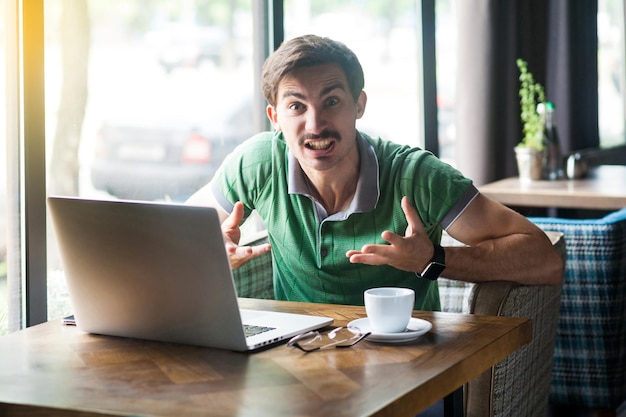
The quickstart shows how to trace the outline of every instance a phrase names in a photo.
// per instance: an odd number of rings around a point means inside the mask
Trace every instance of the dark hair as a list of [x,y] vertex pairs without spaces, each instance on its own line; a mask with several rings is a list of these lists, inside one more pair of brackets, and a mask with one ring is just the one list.
[[356,55],[343,43],[324,37],[313,35],[304,35],[284,42],[264,63],[261,81],[263,94],[270,105],[275,106],[278,86],[283,77],[298,68],[337,63],[343,70],[346,76],[351,94],[356,102],[364,86],[364,74],[360,63]]

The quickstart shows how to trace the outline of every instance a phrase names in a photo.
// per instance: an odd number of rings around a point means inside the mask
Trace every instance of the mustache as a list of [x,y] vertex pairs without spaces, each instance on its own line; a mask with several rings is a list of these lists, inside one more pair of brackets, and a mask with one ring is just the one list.
[[302,143],[306,140],[317,139],[324,139],[333,138],[339,140],[341,140],[341,136],[339,132],[335,130],[323,130],[321,133],[317,134],[307,133],[301,136],[299,140],[301,144]]

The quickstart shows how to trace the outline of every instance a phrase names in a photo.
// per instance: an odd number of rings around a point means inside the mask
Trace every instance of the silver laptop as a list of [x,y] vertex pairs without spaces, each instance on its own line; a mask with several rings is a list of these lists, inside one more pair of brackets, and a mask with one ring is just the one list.
[[48,197],[48,204],[58,243],[76,323],[79,329],[93,333],[187,344],[240,351],[253,350],[332,323],[332,318],[264,311],[240,310],[216,210],[208,207],[128,201],[102,201],[61,197]]

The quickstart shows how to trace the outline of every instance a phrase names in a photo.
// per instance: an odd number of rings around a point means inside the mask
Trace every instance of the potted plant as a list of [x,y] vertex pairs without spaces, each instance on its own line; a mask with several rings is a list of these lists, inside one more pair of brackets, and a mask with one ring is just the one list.
[[539,83],[535,81],[533,75],[528,69],[526,61],[518,58],[516,62],[519,69],[520,75],[519,79],[520,83],[519,95],[520,101],[520,116],[523,126],[523,137],[521,142],[515,147],[515,151],[518,165],[519,175],[521,180],[537,180],[542,178],[546,155],[546,147],[544,136],[545,120],[541,113],[541,107],[545,105],[545,95],[543,86]]

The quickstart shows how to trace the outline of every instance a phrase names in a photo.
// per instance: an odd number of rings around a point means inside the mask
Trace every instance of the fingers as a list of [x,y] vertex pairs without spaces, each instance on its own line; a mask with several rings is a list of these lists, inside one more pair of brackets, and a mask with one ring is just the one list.
[[369,265],[380,265],[391,264],[389,256],[388,256],[383,253],[388,246],[384,245],[366,245],[360,250],[351,250],[346,253],[346,255],[351,263],[359,263]]
[[222,224],[222,228],[224,231],[229,230],[238,229],[243,220],[244,214],[244,205],[240,202],[236,202],[231,213],[227,217]]
[[382,239],[383,239],[391,245],[397,247],[402,250],[406,247],[407,241],[408,234],[404,236],[404,237],[390,231],[384,231],[381,235]]
[[[397,262],[398,255],[402,252],[398,245],[391,243],[392,241],[397,242],[396,237],[401,244],[402,244],[401,240],[404,238],[387,231],[382,234],[383,238],[391,244],[386,245],[378,244],[369,244],[365,245],[359,250],[349,250],[346,254],[351,263],[361,263],[369,265],[381,265],[388,264],[394,266]],[[390,240],[384,237],[387,235],[393,235],[395,236]]]
[[382,239],[388,243],[387,245],[373,244],[364,245],[360,250],[350,250],[346,254],[351,263],[360,263],[370,265],[389,265],[401,269],[409,271],[415,271],[420,270],[421,266],[428,260],[428,250],[432,250],[432,243],[426,233],[423,225],[417,211],[411,204],[407,197],[403,197],[401,201],[401,206],[405,215],[407,223],[407,227],[403,236],[389,231],[384,231],[381,235]]
[[236,202],[231,213],[227,217],[222,224],[222,231],[224,236],[226,251],[231,265],[231,269],[237,269],[242,266],[250,260],[264,253],[268,252],[271,248],[270,244],[263,244],[255,246],[239,246],[239,242],[241,237],[241,233],[240,226],[245,216],[244,205],[240,202]]
[[221,226],[225,241],[227,244],[227,251],[228,249],[228,244],[231,243],[238,246],[241,237],[241,233],[240,226],[243,220],[244,216],[244,205],[240,202],[236,202],[234,205],[233,210],[223,222]]
[[424,234],[425,232],[422,222],[417,211],[410,203],[408,197],[404,196],[401,201],[401,206],[405,215],[408,224],[407,228],[405,232],[405,236],[409,236],[415,234],[415,233]]
[[231,244],[227,244],[226,247],[231,267],[234,270],[239,268],[252,259],[261,255],[271,250],[271,244],[264,244],[253,246],[239,246]]

